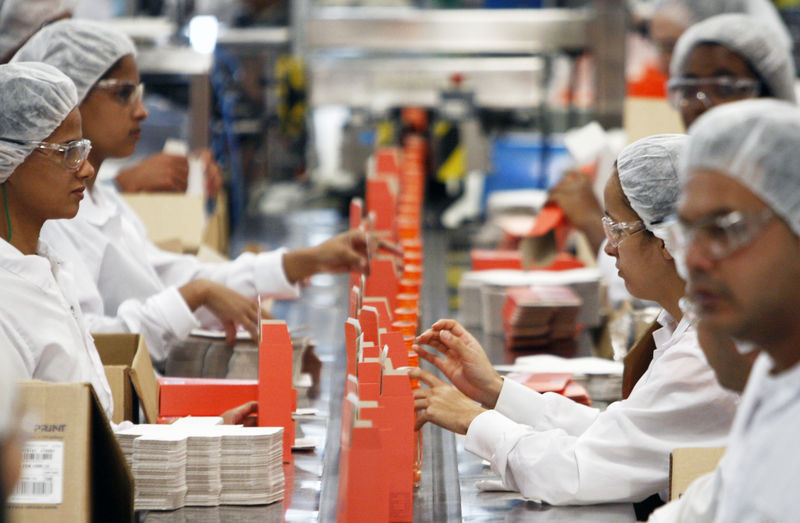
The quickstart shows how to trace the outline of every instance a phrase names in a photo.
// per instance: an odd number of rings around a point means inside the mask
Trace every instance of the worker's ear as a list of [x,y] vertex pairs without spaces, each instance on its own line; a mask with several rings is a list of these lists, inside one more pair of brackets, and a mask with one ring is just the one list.
[[656,237],[656,239],[658,242],[659,248],[661,252],[661,254],[665,260],[670,261],[674,260],[673,256],[672,255],[667,248],[665,243],[663,239]]

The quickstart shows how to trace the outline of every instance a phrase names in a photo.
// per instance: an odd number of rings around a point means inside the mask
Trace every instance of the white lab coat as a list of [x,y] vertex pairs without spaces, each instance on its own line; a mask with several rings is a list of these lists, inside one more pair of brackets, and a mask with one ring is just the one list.
[[709,475],[697,479],[680,499],[661,508],[650,517],[651,522],[794,522],[800,518],[800,496],[796,496],[800,483],[800,455],[797,451],[797,443],[800,438],[800,364],[777,375],[769,374],[774,362],[763,352],[754,365],[731,431],[729,446],[717,469]]
[[244,253],[235,260],[224,263],[201,263],[193,256],[175,254],[160,249],[151,242],[140,219],[112,187],[97,183],[87,192],[76,219],[48,221],[42,229],[42,238],[52,245],[54,250],[76,267],[76,276],[79,280],[79,302],[92,332],[134,332],[143,334],[154,360],[158,362],[165,360],[172,343],[187,337],[191,330],[199,326],[218,326],[214,316],[202,308],[193,315],[177,289],[194,279],[210,279],[247,296],[268,295],[279,297],[298,297],[299,285],[289,283],[284,273],[282,262],[284,249],[258,254]]
[[574,402],[560,395],[552,393],[540,394],[510,380],[505,381],[495,409],[481,414],[470,424],[465,441],[466,449],[489,461],[508,487],[519,491],[526,497],[541,500],[551,504],[588,504],[606,502],[640,501],[655,493],[667,497],[670,452],[676,447],[725,445],[739,397],[719,385],[699,346],[694,327],[685,319],[676,325],[667,312],[662,312],[658,321],[664,326],[653,334],[656,345],[652,362],[627,399],[612,404],[603,412]]
[[5,240],[0,240],[0,287],[2,295],[0,302],[0,348],[9,352],[13,375],[19,380],[34,379],[55,382],[87,382],[91,383],[109,419],[113,416],[113,403],[110,388],[100,359],[93,341],[85,325],[77,299],[73,279],[67,264],[53,254],[44,242],[38,243],[38,255],[24,255]]

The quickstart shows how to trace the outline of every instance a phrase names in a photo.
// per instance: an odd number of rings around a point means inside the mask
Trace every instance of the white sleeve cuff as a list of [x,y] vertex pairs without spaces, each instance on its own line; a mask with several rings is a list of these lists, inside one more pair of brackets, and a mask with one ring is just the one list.
[[300,288],[299,284],[289,282],[283,268],[283,257],[287,250],[286,248],[280,248],[275,250],[258,254],[254,265],[255,274],[254,278],[257,293],[260,295],[267,295],[278,298],[296,298],[300,296]]
[[172,333],[176,338],[181,339],[187,338],[192,330],[200,327],[200,324],[176,287],[170,287],[153,297],[158,303],[157,307],[161,310],[167,323],[172,331]]
[[499,435],[506,431],[512,430],[516,428],[517,424],[495,410],[488,410],[477,416],[471,423],[467,431],[464,446],[466,450],[494,464],[498,448],[498,446],[504,440]]
[[504,379],[502,388],[495,407],[495,410],[512,420],[518,423],[522,423],[533,426],[541,413],[543,412],[545,401],[541,394],[522,384],[510,379]]

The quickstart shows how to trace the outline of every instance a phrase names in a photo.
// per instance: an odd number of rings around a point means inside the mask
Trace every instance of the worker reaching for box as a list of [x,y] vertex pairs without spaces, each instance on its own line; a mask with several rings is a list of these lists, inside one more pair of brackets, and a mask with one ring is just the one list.
[[[112,188],[97,184],[94,175],[87,180],[86,198],[75,219],[49,224],[42,233],[56,251],[75,266],[79,285],[79,302],[92,332],[137,332],[143,334],[156,364],[164,362],[171,346],[201,325],[215,325],[214,316],[222,320],[231,340],[234,326],[241,325],[256,338],[259,321],[255,296],[295,297],[299,295],[299,283],[317,272],[366,271],[367,250],[382,247],[397,251],[393,246],[368,237],[361,231],[345,232],[319,245],[295,250],[280,249],[260,254],[246,253],[227,263],[201,263],[194,256],[178,255],[161,250],[148,240],[141,221]],[[66,74],[76,84],[85,137],[93,141],[88,161],[97,170],[107,158],[127,157],[134,152],[147,113],[141,103],[142,87],[135,59],[135,47],[127,36],[100,25],[83,21],[63,20],[43,28],[20,49],[13,61],[27,60],[40,61],[56,67]]]

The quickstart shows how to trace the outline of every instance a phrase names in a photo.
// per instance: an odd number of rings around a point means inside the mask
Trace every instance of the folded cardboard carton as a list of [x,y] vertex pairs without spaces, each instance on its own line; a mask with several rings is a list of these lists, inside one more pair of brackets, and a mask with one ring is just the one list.
[[713,471],[721,459],[725,451],[725,447],[709,447],[707,448],[678,448],[673,450],[670,461],[670,501],[677,499],[682,495],[693,481],[699,477]]
[[9,501],[8,511],[11,521],[28,523],[60,521],[79,522],[133,522],[133,481],[123,455],[103,410],[89,383],[55,383],[36,381],[27,381],[20,384],[20,397],[25,412],[35,420],[32,433],[24,448],[21,479]]
[[132,193],[124,195],[125,202],[134,209],[144,224],[150,240],[157,244],[166,241],[179,240],[185,251],[190,252],[197,252],[203,242],[206,220],[204,197],[200,196],[192,196],[180,193]]
[[[114,415],[113,422],[118,423],[127,420],[137,423],[141,421],[148,423],[156,423],[158,415],[158,387],[152,363],[143,336],[136,334],[93,334],[95,344],[100,355],[112,392],[114,403]],[[139,407],[144,411],[145,420],[139,420]]]

